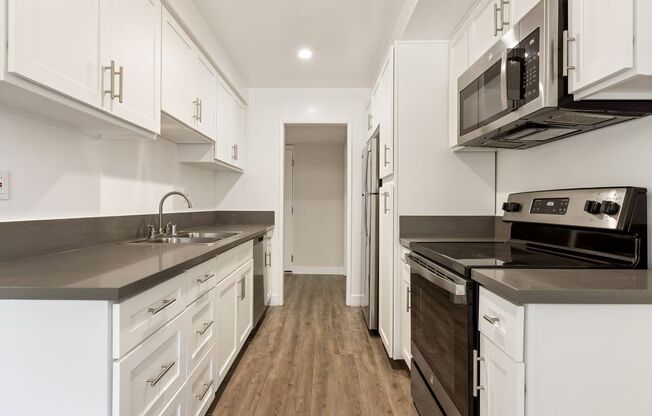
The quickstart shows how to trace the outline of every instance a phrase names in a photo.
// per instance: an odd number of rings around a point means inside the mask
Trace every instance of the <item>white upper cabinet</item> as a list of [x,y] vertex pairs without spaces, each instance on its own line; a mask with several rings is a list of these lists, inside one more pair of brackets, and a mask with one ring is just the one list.
[[494,45],[510,28],[511,10],[511,1],[503,0],[482,0],[476,7],[472,15],[469,26],[469,47],[470,65]]
[[226,163],[239,169],[243,167],[243,147],[246,136],[246,107],[227,84],[223,79],[219,80],[217,99],[217,140],[215,148],[215,159],[221,162]]
[[194,117],[196,128],[202,133],[208,137],[215,139],[217,132],[218,77],[217,72],[204,55],[197,51],[194,61],[194,80],[196,95],[194,101],[197,111]]
[[376,95],[376,99],[373,105],[374,109],[374,119],[378,119],[378,124],[380,127],[380,177],[385,178],[394,174],[395,147],[394,136],[394,49],[391,48],[380,75]]
[[109,61],[105,69],[105,90],[110,92],[104,98],[112,113],[123,119],[153,131],[160,131],[161,87],[161,3],[157,0],[110,0],[110,31]]
[[36,82],[52,90],[109,113],[126,122],[155,133],[160,132],[161,10],[160,0],[68,0],[55,2],[42,0],[8,0],[8,72]]
[[106,14],[102,9],[108,2],[101,0],[70,0],[62,1],[40,0],[8,0],[9,17],[8,36],[9,43],[8,66],[9,71],[73,98],[99,108],[102,101],[101,68],[106,62],[103,38]]
[[458,89],[457,78],[465,72],[469,65],[469,38],[468,31],[464,29],[458,32],[449,44],[449,147],[456,147],[457,143],[458,129]]
[[575,94],[575,99],[652,99],[652,28],[648,19],[652,14],[652,2],[643,0],[569,0],[569,22],[567,55],[569,83],[569,92]]
[[193,126],[197,112],[197,107],[194,102],[196,98],[194,88],[188,88],[189,75],[193,74],[193,69],[195,45],[168,11],[164,8],[163,15],[162,40],[162,110],[173,117],[189,126]]
[[522,19],[522,17],[534,7],[541,0],[511,0],[514,1],[512,9],[513,22],[517,22]]

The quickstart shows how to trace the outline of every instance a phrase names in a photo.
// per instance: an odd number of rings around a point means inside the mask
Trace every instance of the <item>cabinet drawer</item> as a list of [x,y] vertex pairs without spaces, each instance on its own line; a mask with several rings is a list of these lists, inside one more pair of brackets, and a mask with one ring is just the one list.
[[203,416],[212,402],[216,391],[215,377],[217,373],[215,364],[214,349],[211,349],[195,371],[189,377],[187,383],[187,394],[186,403],[188,416]]
[[215,343],[216,337],[215,327],[217,326],[215,312],[215,290],[212,290],[202,296],[194,303],[189,307],[185,314],[187,321],[188,334],[187,363],[187,373],[189,374],[193,372],[201,360],[212,347]]
[[185,309],[186,304],[184,296],[186,284],[185,275],[180,275],[161,284],[149,290],[124,301],[113,305],[113,358],[118,359],[160,328]]
[[182,314],[174,319],[120,360],[113,363],[113,416],[158,416],[184,383],[186,374],[186,333],[185,316]]
[[217,282],[220,282],[253,257],[253,240],[251,240],[238,246],[217,256],[217,266],[218,270],[217,275]]
[[160,414],[159,416],[186,416],[186,383],[181,388],[175,395],[171,401]]
[[211,259],[192,268],[186,271],[186,285],[187,290],[186,297],[186,304],[189,305],[216,285],[217,281],[217,259]]
[[513,304],[489,291],[481,287],[479,299],[479,314],[478,319],[480,332],[501,349],[514,360],[519,362],[523,361],[524,337],[524,307]]

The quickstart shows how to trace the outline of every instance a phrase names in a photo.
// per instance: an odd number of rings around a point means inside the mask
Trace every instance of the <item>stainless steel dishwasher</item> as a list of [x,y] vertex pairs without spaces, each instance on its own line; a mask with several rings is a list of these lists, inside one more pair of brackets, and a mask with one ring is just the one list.
[[267,308],[265,301],[265,270],[267,266],[267,262],[266,235],[261,235],[254,240],[253,255],[254,253],[254,268],[253,299],[254,303],[253,308],[253,320],[254,328],[257,327],[261,319]]

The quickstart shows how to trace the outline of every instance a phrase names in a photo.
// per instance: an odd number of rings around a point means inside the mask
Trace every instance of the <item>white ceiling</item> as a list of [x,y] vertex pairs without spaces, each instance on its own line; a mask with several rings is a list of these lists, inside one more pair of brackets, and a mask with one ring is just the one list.
[[320,124],[304,124],[300,125],[286,125],[285,130],[285,138],[286,144],[342,144],[346,142],[347,134],[347,129],[346,125],[340,125],[332,124],[328,125]]
[[[250,87],[370,87],[378,69],[373,67],[379,62],[389,42],[394,27],[405,0],[193,0],[222,43]],[[297,58],[297,51],[304,46],[314,51],[313,59],[305,63]],[[451,0],[436,0],[447,3]]]
[[477,0],[419,0],[403,35],[401,40],[448,40],[458,25],[459,25],[466,14],[473,6]]

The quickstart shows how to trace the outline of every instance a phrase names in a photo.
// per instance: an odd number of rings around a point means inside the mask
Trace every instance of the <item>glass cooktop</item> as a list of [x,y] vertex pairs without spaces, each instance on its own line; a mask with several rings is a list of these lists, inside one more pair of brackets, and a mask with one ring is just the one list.
[[468,276],[471,268],[485,268],[489,267],[504,268],[591,268],[618,267],[619,265],[590,259],[578,258],[557,254],[531,247],[521,243],[507,242],[462,242],[458,243],[416,243],[412,245],[412,251],[438,264]]

